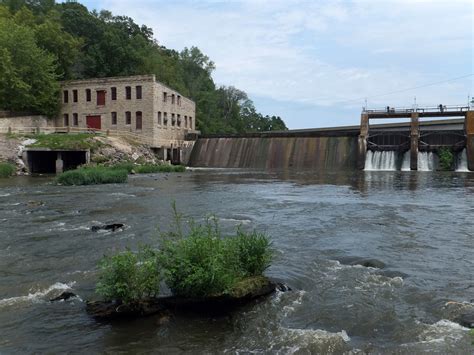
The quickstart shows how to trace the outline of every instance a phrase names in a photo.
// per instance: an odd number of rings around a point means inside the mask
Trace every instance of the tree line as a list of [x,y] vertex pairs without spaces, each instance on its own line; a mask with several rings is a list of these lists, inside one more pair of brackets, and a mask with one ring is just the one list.
[[26,111],[53,116],[57,114],[59,107],[59,82],[63,80],[146,74],[155,74],[157,79],[195,101],[196,107],[197,127],[204,133],[237,133],[287,129],[283,120],[277,116],[265,116],[258,112],[246,93],[231,86],[217,86],[211,77],[216,65],[196,47],[186,48],[179,52],[160,45],[153,35],[152,28],[134,23],[132,18],[125,16],[115,16],[109,11],[89,11],[85,5],[71,1],[57,3],[53,0],[0,0],[0,109],[14,111]]

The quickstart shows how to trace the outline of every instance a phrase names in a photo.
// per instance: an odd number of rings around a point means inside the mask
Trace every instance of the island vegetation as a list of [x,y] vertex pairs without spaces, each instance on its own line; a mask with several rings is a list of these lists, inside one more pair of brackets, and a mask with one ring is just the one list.
[[449,147],[443,147],[439,149],[438,148],[439,166],[440,170],[445,171],[446,171],[454,170],[454,159],[455,155]]
[[151,28],[135,23],[130,17],[113,15],[109,10],[89,11],[86,6],[74,1],[57,3],[53,0],[0,0],[0,78],[0,109],[21,112],[28,112],[53,116],[57,114],[59,107],[59,81],[64,80],[145,74],[155,74],[158,80],[196,101],[197,128],[204,133],[236,133],[287,129],[283,121],[279,116],[265,116],[257,112],[254,105],[245,92],[231,86],[216,86],[211,76],[216,65],[196,47],[186,48],[179,52],[160,45]]
[[[239,228],[233,235],[223,236],[216,218],[207,218],[202,224],[191,220],[188,224],[183,224],[183,217],[173,204],[174,222],[169,231],[160,235],[159,249],[148,245],[141,245],[136,252],[127,249],[114,255],[104,256],[99,265],[99,273],[96,291],[106,304],[120,305],[129,310],[134,309],[143,314],[142,304],[146,304],[149,309],[151,302],[156,306],[152,310],[161,309],[171,303],[175,305],[184,305],[188,302],[216,302],[224,300],[231,303],[243,299],[251,299],[250,295],[264,295],[274,290],[276,285],[270,282],[264,275],[264,271],[270,266],[273,256],[270,240],[266,234],[255,231],[246,233]],[[171,291],[172,296],[160,296],[160,284],[162,280]],[[90,303],[91,309],[96,309],[97,303]],[[115,314],[117,308],[113,307],[108,310]],[[264,289],[264,293],[258,292]],[[177,298],[180,302],[176,303]]]

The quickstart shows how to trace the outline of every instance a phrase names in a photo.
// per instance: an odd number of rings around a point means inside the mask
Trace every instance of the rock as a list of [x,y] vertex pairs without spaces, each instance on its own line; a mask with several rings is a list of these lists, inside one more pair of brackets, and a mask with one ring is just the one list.
[[292,288],[285,284],[280,282],[277,282],[276,285],[276,289],[282,292],[285,292],[292,291]]
[[455,320],[456,322],[465,327],[472,328],[474,328],[474,310],[472,310],[458,316]]
[[101,226],[95,225],[91,227],[91,231],[96,232],[100,230],[110,230],[114,232],[124,227],[124,224],[120,223],[115,223],[113,224],[109,224]]
[[27,202],[27,207],[32,208],[39,207],[44,205],[44,202],[40,201],[36,201],[32,200]]
[[128,304],[118,303],[120,302],[111,302],[95,301],[87,302],[86,306],[86,310],[89,315],[97,319],[109,320],[121,318],[131,318],[147,316],[159,313],[163,316],[170,316],[170,315],[165,306],[161,303],[159,298],[152,298]]
[[50,299],[50,302],[54,302],[63,300],[67,300],[71,298],[76,297],[77,295],[71,292],[65,291],[58,296],[54,298]]
[[374,268],[383,269],[386,265],[382,261],[375,259],[371,258],[355,257],[348,256],[350,257],[344,257],[339,259],[340,264],[351,265],[361,265],[361,266]]

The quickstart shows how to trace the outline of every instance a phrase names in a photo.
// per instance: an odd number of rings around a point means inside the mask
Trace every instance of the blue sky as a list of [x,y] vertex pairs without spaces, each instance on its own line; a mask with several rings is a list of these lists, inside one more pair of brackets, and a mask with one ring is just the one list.
[[321,127],[359,124],[361,108],[367,98],[369,108],[391,106],[412,107],[415,95],[418,105],[465,104],[469,94],[474,95],[474,76],[389,95],[383,94],[438,82],[474,73],[474,2],[470,0],[429,1],[415,0],[316,1],[300,0],[243,0],[220,1],[214,0],[162,1],[140,0],[89,0],[80,2],[92,9],[107,9],[118,15],[128,15],[138,23],[151,27],[160,44],[177,50],[196,45],[217,64],[213,77],[217,84],[232,85],[247,92],[259,111],[265,114],[280,115],[289,128]]

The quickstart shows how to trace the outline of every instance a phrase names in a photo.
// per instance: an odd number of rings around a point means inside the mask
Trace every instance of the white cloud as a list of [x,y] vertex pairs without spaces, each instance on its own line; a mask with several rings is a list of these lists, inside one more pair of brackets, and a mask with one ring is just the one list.
[[[279,101],[288,101],[325,106],[337,105],[354,98],[375,96],[384,93],[437,81],[474,72],[472,64],[473,34],[469,26],[474,20],[472,1],[309,1],[301,0],[249,1],[156,1],[130,2],[126,0],[103,0],[100,5],[118,14],[125,14],[153,28],[158,41],[168,47],[178,49],[195,44],[216,63],[215,81],[220,84],[233,85],[249,93]],[[469,90],[474,94],[472,79],[369,100],[375,105],[402,104],[416,94],[434,102],[454,102],[466,95]],[[344,104],[360,108],[360,102]],[[454,63],[465,63],[461,67]]]

